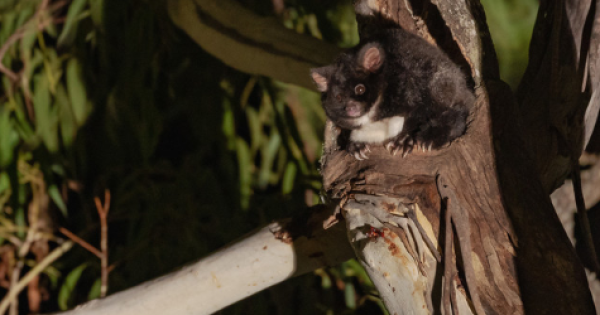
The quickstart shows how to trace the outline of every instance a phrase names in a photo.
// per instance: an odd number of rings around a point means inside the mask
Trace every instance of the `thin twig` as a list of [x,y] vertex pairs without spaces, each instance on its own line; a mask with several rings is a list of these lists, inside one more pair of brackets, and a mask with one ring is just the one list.
[[74,242],[78,244],[87,250],[95,255],[101,260],[103,255],[102,252],[87,242],[76,235],[65,228],[60,226],[59,231],[62,233]]
[[46,267],[47,267],[71,248],[75,244],[71,241],[67,241],[59,247],[55,249],[47,256],[29,271],[16,285],[12,286],[8,293],[0,303],[0,314],[4,314],[10,304],[12,300],[16,299],[18,295],[32,279],[42,273]]
[[100,245],[102,254],[101,259],[101,297],[105,297],[107,293],[108,287],[108,275],[109,271],[108,260],[108,240],[107,242],[108,234],[107,216],[110,206],[110,193],[107,188],[105,191],[105,198],[104,205],[102,205],[100,199],[97,197],[94,198],[95,202],[98,213],[100,218],[101,228],[101,238]]

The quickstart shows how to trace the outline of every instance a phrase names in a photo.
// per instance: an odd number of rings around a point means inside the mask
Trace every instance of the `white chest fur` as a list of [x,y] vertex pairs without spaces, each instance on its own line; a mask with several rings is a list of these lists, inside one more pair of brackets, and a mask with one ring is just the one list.
[[355,142],[376,143],[380,143],[399,134],[402,131],[404,123],[404,117],[398,116],[393,116],[395,117],[386,118],[379,121],[365,123],[358,129],[352,130],[350,136],[350,140]]

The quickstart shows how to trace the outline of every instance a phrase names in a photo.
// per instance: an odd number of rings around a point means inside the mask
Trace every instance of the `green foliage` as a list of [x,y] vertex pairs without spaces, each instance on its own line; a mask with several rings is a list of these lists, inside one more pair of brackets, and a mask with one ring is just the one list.
[[69,300],[72,299],[73,294],[72,294],[75,289],[78,282],[83,272],[87,267],[87,263],[84,263],[79,266],[71,270],[67,276],[66,276],[64,281],[59,291],[57,300],[59,308],[64,311],[69,308]]
[[[53,249],[64,235],[53,232],[63,226],[95,246],[99,245],[100,225],[93,198],[109,188],[112,200],[108,217],[110,264],[114,266],[109,278],[109,292],[118,291],[166,273],[183,264],[204,256],[262,224],[293,214],[319,202],[320,180],[318,169],[325,118],[318,94],[266,78],[251,76],[232,70],[205,52],[170,23],[161,1],[88,0],[52,1],[40,12],[41,0],[0,0],[0,45],[10,45],[0,61],[11,72],[1,76],[0,97],[0,243],[4,252],[13,252],[16,261],[25,261],[34,253],[20,254],[30,231],[39,232],[42,243]],[[222,314],[245,314],[249,306],[258,313],[305,314],[380,314],[386,312],[365,272],[355,260],[334,268],[324,269],[281,285],[224,310]],[[44,303],[45,312],[69,307],[100,296],[100,261],[80,246],[45,270],[41,282],[50,293],[51,303]],[[285,10],[279,17],[284,26],[348,48],[359,40],[352,5],[347,1],[287,1]],[[525,47],[533,0],[512,3],[485,1],[485,5],[495,8],[487,13],[503,67],[502,75],[512,83],[522,70]],[[263,15],[272,15],[272,1],[248,0],[243,2]],[[523,18],[504,25],[509,7],[525,11]],[[296,296],[296,308],[288,306],[285,296]],[[510,27],[506,35],[498,35],[499,25]],[[1,260],[8,271],[17,265]],[[27,303],[20,303],[20,312],[27,313]]]
[[481,0],[485,10],[488,24],[490,31],[496,50],[499,61],[501,78],[506,82],[514,89],[518,85],[527,65],[528,59],[528,49],[539,4],[539,0]]
[[89,14],[89,11],[83,14],[87,4],[88,0],[74,0],[69,7],[64,26],[60,35],[57,42],[57,47],[63,47],[72,44],[75,39],[77,31],[78,25],[82,18]]

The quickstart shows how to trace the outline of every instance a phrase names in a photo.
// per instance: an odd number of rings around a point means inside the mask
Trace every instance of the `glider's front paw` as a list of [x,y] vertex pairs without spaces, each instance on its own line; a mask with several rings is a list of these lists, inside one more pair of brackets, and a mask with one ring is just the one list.
[[347,148],[347,152],[352,155],[358,160],[363,160],[368,159],[368,155],[366,154],[371,151],[370,150],[369,144],[365,143],[357,142],[350,142]]

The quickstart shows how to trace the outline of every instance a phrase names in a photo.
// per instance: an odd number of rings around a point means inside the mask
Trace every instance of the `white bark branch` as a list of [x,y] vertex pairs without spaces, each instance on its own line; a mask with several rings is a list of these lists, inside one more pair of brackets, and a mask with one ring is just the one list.
[[[286,224],[289,220],[274,223],[259,230],[239,241],[199,261],[180,270],[130,289],[82,305],[73,310],[61,313],[61,315],[105,315],[162,315],[211,314],[227,306],[287,279],[329,265],[336,265],[353,257],[352,249],[347,243],[343,224],[338,224],[325,231],[317,225],[332,212],[324,207],[319,211],[315,211],[307,223],[299,220]],[[316,227],[307,235],[294,235],[293,224],[303,227],[312,226]]]

